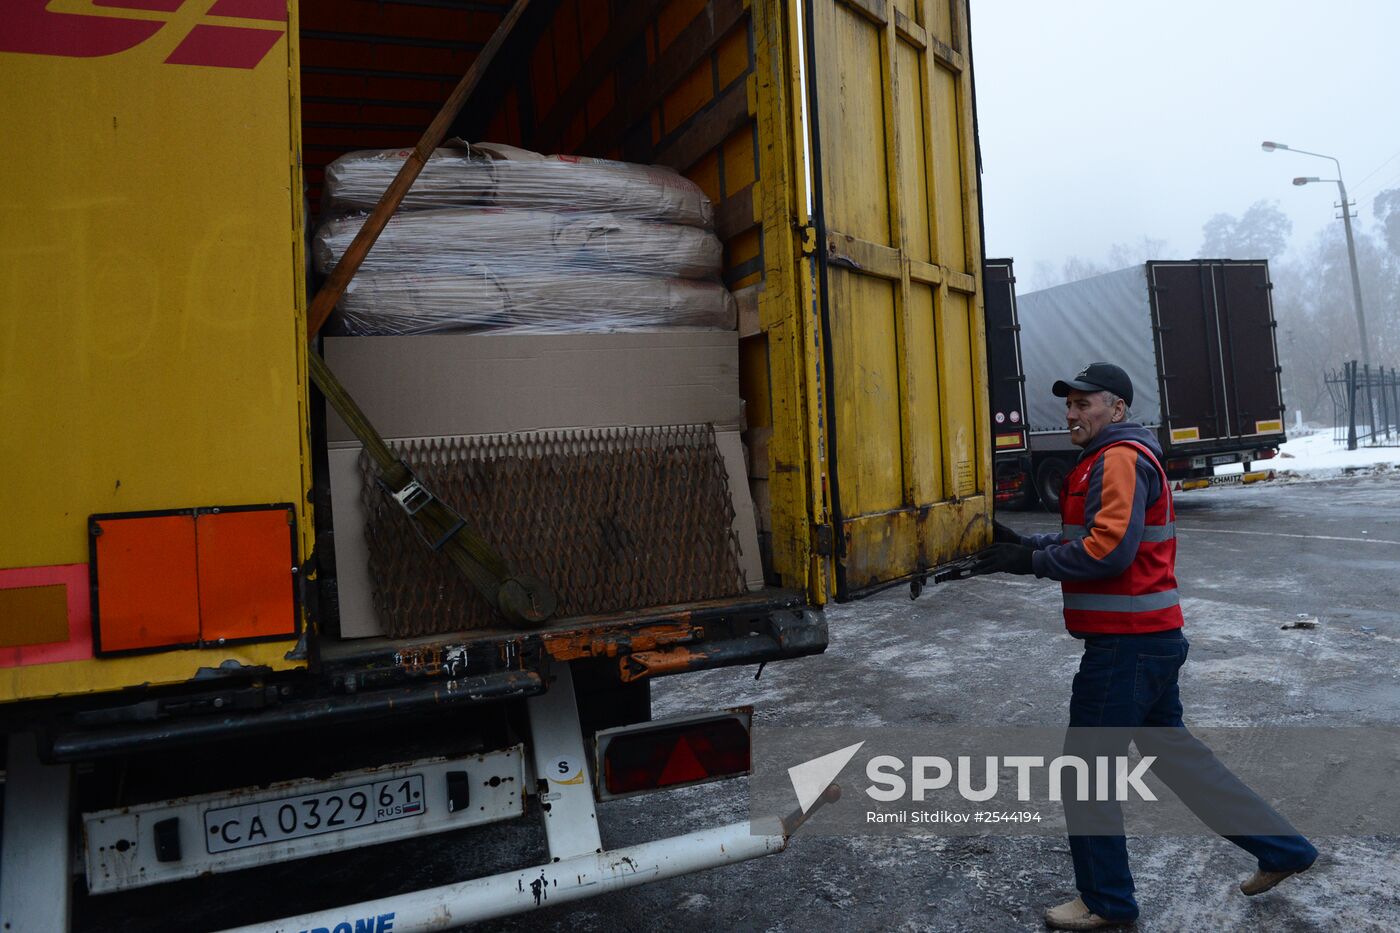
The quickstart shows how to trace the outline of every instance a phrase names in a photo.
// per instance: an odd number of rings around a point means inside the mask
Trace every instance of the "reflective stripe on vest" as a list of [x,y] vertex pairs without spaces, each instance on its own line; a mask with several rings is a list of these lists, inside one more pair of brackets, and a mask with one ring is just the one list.
[[1179,605],[1179,596],[1176,588],[1142,595],[1120,595],[1065,592],[1063,596],[1065,610],[1123,613],[1136,613],[1158,611]]
[[[1176,538],[1174,522],[1169,522],[1165,525],[1144,525],[1141,542],[1158,543]],[[1087,536],[1087,528],[1082,525],[1067,525],[1062,525],[1061,536],[1065,541],[1081,540]]]

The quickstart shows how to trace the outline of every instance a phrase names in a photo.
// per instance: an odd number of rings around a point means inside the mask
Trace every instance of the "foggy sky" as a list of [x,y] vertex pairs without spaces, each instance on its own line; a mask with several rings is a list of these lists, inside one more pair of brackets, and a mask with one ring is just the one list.
[[1214,0],[971,0],[973,48],[982,157],[987,256],[1015,258],[1019,277],[1028,277],[1040,260],[1057,268],[1071,255],[1102,261],[1114,242],[1137,242],[1143,235],[1167,240],[1177,259],[1196,256],[1205,220],[1219,211],[1238,215],[1259,199],[1276,200],[1294,224],[1290,249],[1295,252],[1335,219],[1336,184],[1291,185],[1293,176],[1335,177],[1332,162],[1280,151],[1266,154],[1258,146],[1265,138],[1338,157],[1363,229],[1374,229],[1369,205],[1377,190],[1400,186],[1400,156],[1363,184],[1362,178],[1400,149],[1400,0]]

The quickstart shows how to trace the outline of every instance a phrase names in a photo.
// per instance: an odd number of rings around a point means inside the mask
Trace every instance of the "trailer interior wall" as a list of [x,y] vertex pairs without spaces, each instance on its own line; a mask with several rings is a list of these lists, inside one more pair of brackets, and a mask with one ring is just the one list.
[[1072,283],[1017,296],[1030,430],[1037,432],[1065,432],[1065,402],[1050,393],[1054,381],[1069,378],[1093,361],[1109,361],[1122,367],[1134,382],[1133,419],[1154,428],[1162,422],[1155,345],[1145,266],[1139,265]]
[[[517,25],[452,133],[531,149],[669,165],[696,182],[715,202],[717,231],[724,244],[723,278],[740,304],[740,391],[745,402],[751,485],[768,583],[805,590],[814,603],[939,565],[981,547],[986,537],[986,485],[990,471],[980,278],[980,241],[965,0],[876,7],[825,0],[811,5],[771,0],[535,0]],[[435,108],[490,35],[509,4],[378,3],[367,0],[303,0],[302,13],[305,158],[312,202],[318,197],[319,167],[349,149],[412,146]],[[801,92],[813,75],[825,162],[821,176],[807,169],[819,150],[803,145],[810,115]],[[809,176],[827,205],[827,243],[816,243],[816,220],[808,212]],[[819,50],[804,63],[799,35]]]

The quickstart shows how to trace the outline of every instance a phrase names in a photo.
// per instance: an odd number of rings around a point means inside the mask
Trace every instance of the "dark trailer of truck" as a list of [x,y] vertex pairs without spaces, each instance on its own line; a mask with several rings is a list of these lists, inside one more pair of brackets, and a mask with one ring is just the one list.
[[1016,303],[1014,266],[1012,259],[987,259],[984,263],[984,296],[990,413],[992,420],[990,435],[993,439],[995,464],[995,501],[998,506],[1020,508],[1034,500],[1027,429],[1025,380],[1021,357]]
[[1133,419],[1157,431],[1169,477],[1187,483],[1238,482],[1242,476],[1214,477],[1217,465],[1243,463],[1245,479],[1252,479],[1251,462],[1271,458],[1286,439],[1269,269],[1266,260],[1160,260],[1021,296],[1017,300],[1035,489],[1046,507],[1057,508],[1059,484],[1078,453],[1065,430],[1064,402],[1051,394],[1050,385],[1096,360],[1114,361],[1128,372],[1134,384]]

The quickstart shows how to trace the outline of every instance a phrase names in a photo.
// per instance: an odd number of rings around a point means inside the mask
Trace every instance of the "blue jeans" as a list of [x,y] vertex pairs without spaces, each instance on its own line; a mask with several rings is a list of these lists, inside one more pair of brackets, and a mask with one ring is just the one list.
[[[1282,871],[1308,867],[1317,856],[1317,850],[1216,758],[1211,751],[1184,727],[1177,675],[1188,654],[1188,642],[1179,630],[1141,635],[1091,635],[1084,638],[1084,654],[1074,680],[1065,753],[1081,755],[1125,755],[1130,736],[1142,754],[1159,754],[1151,770],[1206,824],[1255,857],[1262,871]],[[1107,919],[1128,920],[1139,915],[1122,827],[1121,807],[1117,802],[1076,803],[1069,792],[1063,794],[1077,887],[1087,908]],[[1254,813],[1281,830],[1274,835],[1232,835],[1217,816],[1223,811]],[[1075,732],[1075,727],[1114,727],[1113,733]],[[1137,735],[1121,730],[1160,727]],[[1074,834],[1090,826],[1094,835]]]

